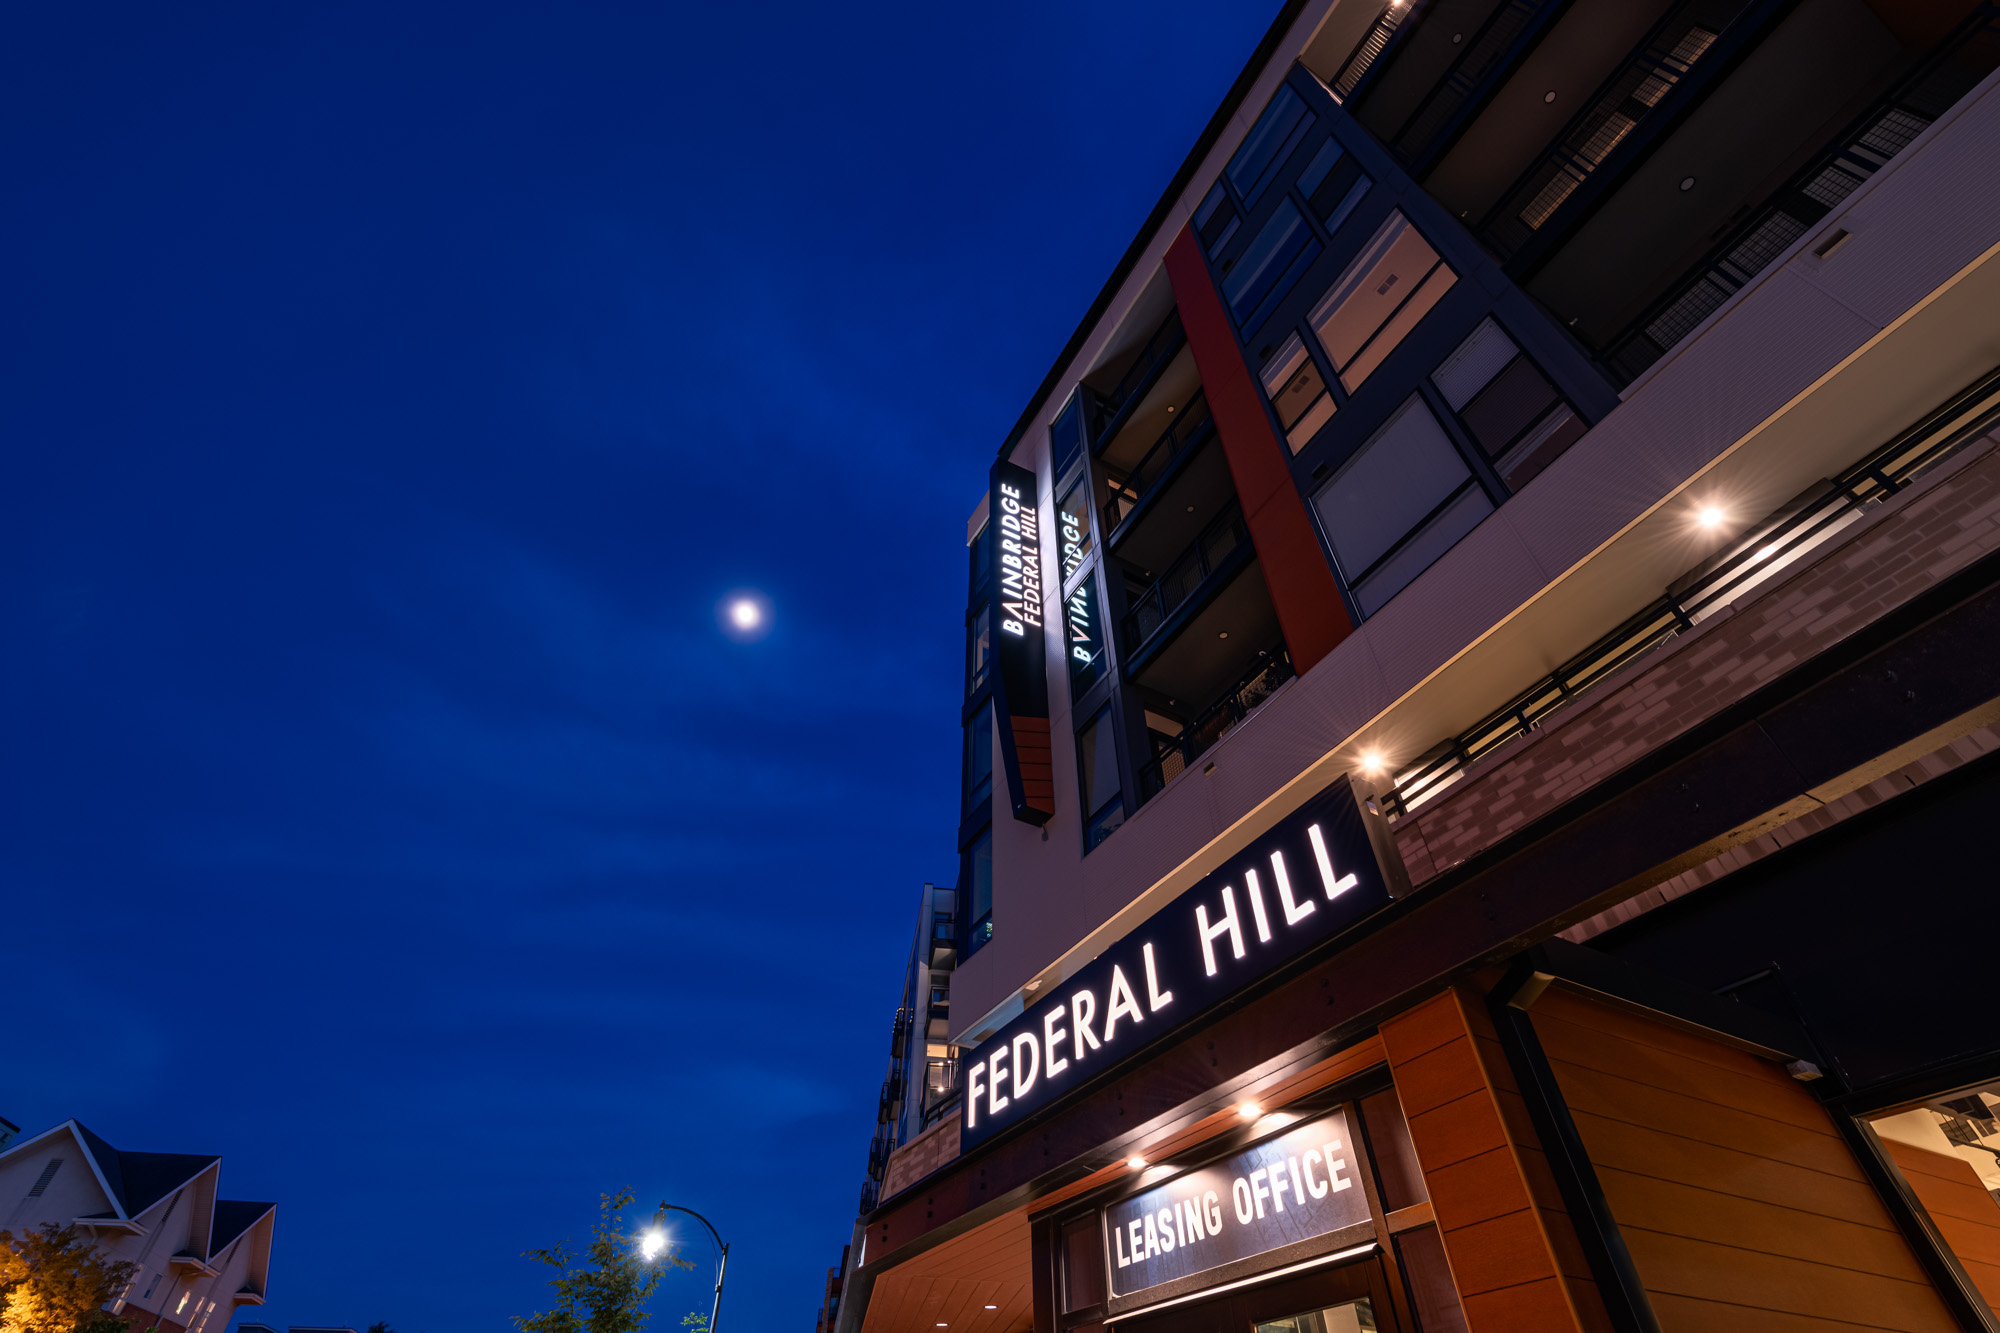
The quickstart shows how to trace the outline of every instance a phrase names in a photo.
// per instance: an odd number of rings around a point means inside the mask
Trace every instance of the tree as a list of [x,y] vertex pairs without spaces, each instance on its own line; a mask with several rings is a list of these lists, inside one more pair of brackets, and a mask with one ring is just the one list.
[[385,1321],[377,1321],[369,1326],[367,1333],[395,1333],[392,1327]]
[[530,1250],[523,1255],[558,1271],[548,1283],[559,1295],[551,1311],[512,1319],[522,1333],[641,1333],[648,1318],[644,1305],[668,1267],[690,1269],[693,1262],[681,1258],[676,1247],[649,1261],[640,1255],[634,1238],[622,1233],[622,1210],[635,1198],[628,1188],[615,1195],[601,1195],[600,1213],[587,1254],[588,1262],[571,1251],[567,1239],[548,1249]]
[[0,1333],[122,1333],[125,1321],[112,1317],[104,1307],[124,1292],[138,1266],[129,1261],[108,1261],[76,1225],[61,1227],[48,1223],[17,1236],[0,1229]]

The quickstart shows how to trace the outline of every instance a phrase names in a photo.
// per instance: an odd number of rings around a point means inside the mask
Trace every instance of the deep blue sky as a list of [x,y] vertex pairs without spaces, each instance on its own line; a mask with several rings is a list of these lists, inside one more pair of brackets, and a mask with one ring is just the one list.
[[[919,885],[952,877],[965,523],[994,451],[1274,14],[1276,0],[910,7],[402,4],[21,5],[0,42],[0,615],[0,963],[8,1004],[0,1112],[33,1133],[73,1115],[125,1148],[222,1153],[226,1195],[280,1201],[269,1321],[498,1330],[546,1296],[522,1249],[585,1234],[600,1191],[627,1185],[707,1211],[734,1243],[725,1330],[804,1330],[851,1221]],[[769,592],[778,628],[754,646],[718,634],[714,603],[738,584]],[[663,1294],[661,1328],[707,1299],[705,1278],[681,1276]]]

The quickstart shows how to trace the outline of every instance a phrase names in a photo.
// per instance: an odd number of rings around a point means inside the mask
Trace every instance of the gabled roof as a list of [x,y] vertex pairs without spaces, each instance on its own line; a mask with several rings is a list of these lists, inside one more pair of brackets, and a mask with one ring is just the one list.
[[214,1206],[213,1227],[208,1257],[213,1258],[275,1208],[275,1203],[232,1200],[217,1200]]
[[130,1152],[117,1149],[74,1118],[63,1124],[5,1150],[1,1157],[24,1151],[52,1135],[68,1132],[79,1146],[87,1162],[111,1198],[117,1220],[131,1220],[220,1161],[217,1155]]

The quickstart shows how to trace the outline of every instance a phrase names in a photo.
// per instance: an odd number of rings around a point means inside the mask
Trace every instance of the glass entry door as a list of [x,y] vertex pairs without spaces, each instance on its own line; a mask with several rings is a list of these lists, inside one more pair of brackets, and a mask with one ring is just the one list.
[[1335,1267],[1217,1296],[1135,1320],[1114,1322],[1113,1333],[1409,1333],[1397,1319],[1383,1265],[1378,1258],[1367,1258]]

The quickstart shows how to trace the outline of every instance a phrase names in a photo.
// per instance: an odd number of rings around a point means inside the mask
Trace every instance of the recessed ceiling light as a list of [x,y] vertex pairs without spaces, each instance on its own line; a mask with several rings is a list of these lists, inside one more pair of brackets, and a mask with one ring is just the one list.
[[1228,631],[1221,631],[1219,634],[1219,638],[1225,640],[1229,637]]
[[994,1304],[988,1304],[983,1307],[989,1310],[995,1310],[999,1307]]
[[1139,1155],[1135,1154],[1126,1159],[1125,1165],[1130,1169],[1136,1170],[1144,1168],[1147,1164],[1146,1159]]
[[1261,1107],[1253,1102],[1246,1101],[1240,1104],[1235,1108],[1238,1115],[1245,1120],[1255,1120],[1261,1113]]
[[1691,191],[1697,183],[1696,176],[1690,175],[1681,180],[1679,184],[1679,190],[1683,192]]
[[1385,767],[1385,759],[1379,750],[1372,749],[1363,752],[1359,759],[1364,773],[1370,776],[1376,776],[1382,773]]
[[1555,90],[1550,90],[1545,93],[1544,100],[1545,104],[1551,104],[1557,99],[1557,94]]
[[1696,515],[1697,521],[1704,528],[1713,529],[1722,525],[1726,516],[1720,508],[1713,505],[1709,505],[1702,508]]

